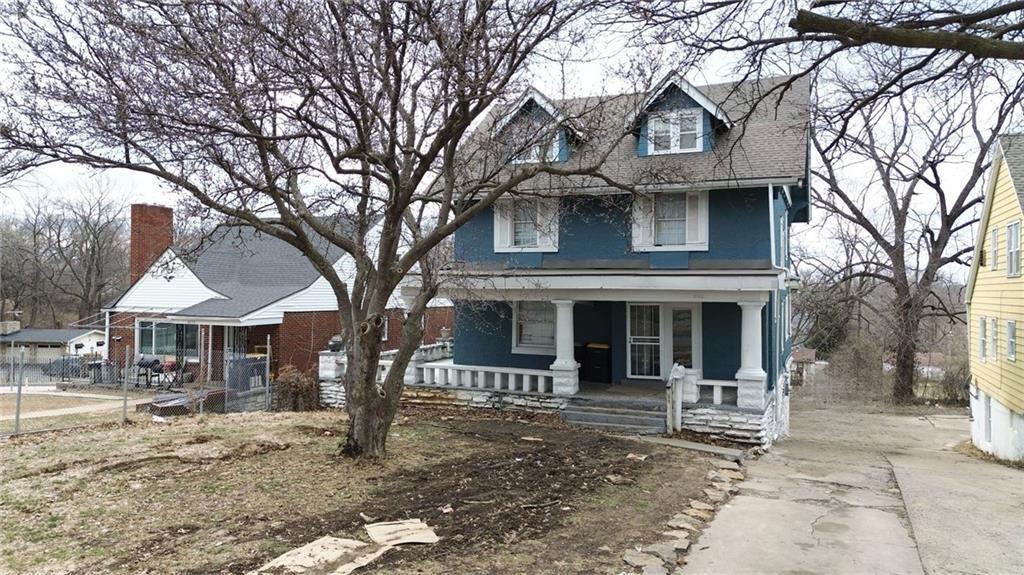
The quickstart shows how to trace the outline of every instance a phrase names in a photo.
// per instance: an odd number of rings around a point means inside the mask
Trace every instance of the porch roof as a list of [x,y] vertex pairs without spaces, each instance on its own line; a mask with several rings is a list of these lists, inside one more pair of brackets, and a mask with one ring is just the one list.
[[441,287],[439,295],[453,299],[498,300],[553,300],[557,299],[621,301],[766,301],[770,291],[784,287],[787,272],[781,269],[759,270],[703,271],[681,270],[633,270],[626,272],[603,270],[554,270],[532,269],[489,273],[480,272],[449,274],[449,281]]

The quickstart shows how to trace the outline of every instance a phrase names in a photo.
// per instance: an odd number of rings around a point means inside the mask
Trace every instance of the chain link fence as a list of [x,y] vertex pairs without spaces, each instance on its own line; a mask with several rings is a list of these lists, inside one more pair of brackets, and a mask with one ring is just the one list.
[[46,359],[37,359],[25,348],[13,347],[0,349],[0,435],[12,435],[38,431],[64,429],[103,423],[121,423],[128,420],[154,416],[161,418],[194,414],[270,410],[273,406],[273,377],[275,367],[269,341],[256,353],[219,349],[179,348],[169,355],[136,353],[131,346],[114,345],[109,348],[106,355],[63,355]]

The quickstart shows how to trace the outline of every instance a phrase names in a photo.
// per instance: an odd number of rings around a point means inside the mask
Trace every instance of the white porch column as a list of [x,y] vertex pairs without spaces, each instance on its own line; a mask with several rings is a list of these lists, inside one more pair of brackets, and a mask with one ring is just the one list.
[[740,367],[735,376],[738,382],[738,406],[747,408],[764,409],[765,384],[766,374],[762,367],[762,331],[761,312],[765,305],[764,301],[752,301],[750,302],[737,302],[742,311],[740,351],[741,355]]
[[554,372],[553,383],[553,392],[557,395],[572,395],[578,392],[579,388],[578,365],[574,357],[574,335],[573,316],[574,302],[569,300],[556,300],[552,301],[556,309],[556,360],[549,368]]

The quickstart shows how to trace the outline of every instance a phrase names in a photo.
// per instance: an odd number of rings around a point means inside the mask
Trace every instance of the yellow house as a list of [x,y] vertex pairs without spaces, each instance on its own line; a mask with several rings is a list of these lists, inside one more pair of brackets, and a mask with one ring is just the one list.
[[1024,135],[1000,135],[989,174],[973,262],[967,288],[967,299],[970,340],[972,441],[978,448],[1005,459],[1024,460],[1024,359],[1017,346],[1018,325],[1024,326],[1024,278],[1021,273],[1021,224],[1024,218]]

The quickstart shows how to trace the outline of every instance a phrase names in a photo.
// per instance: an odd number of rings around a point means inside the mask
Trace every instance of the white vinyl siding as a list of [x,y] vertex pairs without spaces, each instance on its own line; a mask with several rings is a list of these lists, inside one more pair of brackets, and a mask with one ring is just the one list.
[[1008,360],[1015,361],[1016,357],[1016,320],[1010,320],[1006,322],[1006,356]]
[[513,330],[512,353],[554,355],[555,345],[556,318],[554,305],[547,301],[521,301],[513,303]]
[[708,200],[706,190],[692,192],[662,192],[634,196],[632,212],[632,247],[635,252],[663,251],[706,251],[708,247]]
[[1016,277],[1020,276],[1020,240],[1020,222],[1016,221],[1007,225],[1007,248],[1006,252],[1007,258],[1007,277]]
[[517,198],[500,200],[494,203],[494,252],[499,253],[522,252],[558,252],[559,217],[559,198]]
[[651,113],[647,120],[647,150],[650,155],[692,152],[698,152],[703,150],[702,126],[703,122],[703,111],[698,107],[678,110]]

